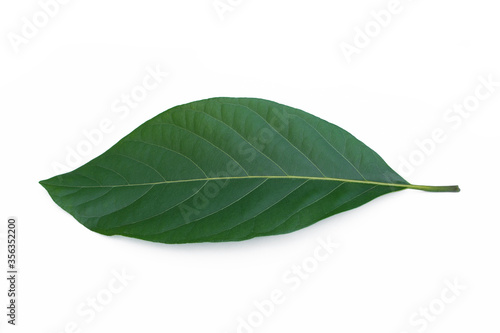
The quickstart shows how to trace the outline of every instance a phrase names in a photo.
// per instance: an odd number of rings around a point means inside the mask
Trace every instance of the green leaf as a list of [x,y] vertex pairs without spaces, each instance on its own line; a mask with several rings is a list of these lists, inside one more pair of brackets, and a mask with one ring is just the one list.
[[437,192],[458,192],[458,186],[412,186],[387,165],[380,156],[343,129],[303,111],[266,100],[250,98],[212,98],[175,107],[164,112],[143,124],[103,154],[74,171],[41,182],[56,203],[89,229],[105,235],[122,235],[157,242],[174,243],[236,241],[261,236],[288,233],[305,227],[330,216],[359,206],[383,194],[409,188]]

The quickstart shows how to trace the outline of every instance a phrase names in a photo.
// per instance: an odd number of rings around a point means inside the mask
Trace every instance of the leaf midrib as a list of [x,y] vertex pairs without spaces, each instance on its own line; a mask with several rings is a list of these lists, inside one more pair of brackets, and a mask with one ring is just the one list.
[[259,176],[250,176],[228,177],[213,177],[189,179],[176,180],[142,183],[110,185],[85,185],[81,186],[71,185],[65,185],[47,184],[50,185],[64,187],[94,188],[106,188],[142,186],[148,186],[166,184],[185,183],[201,181],[231,180],[260,179],[292,179],[309,180],[328,181],[352,183],[371,185],[375,185],[395,187],[421,189],[429,187],[426,186],[407,184],[387,183],[375,181],[361,180],[340,178],[324,177],[298,176],[268,176],[263,175]]

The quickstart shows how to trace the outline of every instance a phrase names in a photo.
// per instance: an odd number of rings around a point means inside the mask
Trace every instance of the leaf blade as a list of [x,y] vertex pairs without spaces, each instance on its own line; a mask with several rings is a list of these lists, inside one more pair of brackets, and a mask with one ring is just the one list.
[[107,235],[115,234],[166,243],[243,240],[258,236],[287,233],[303,228],[324,218],[361,205],[381,195],[407,188],[440,191],[459,189],[452,187],[428,187],[409,184],[385,163],[380,156],[343,129],[300,110],[265,100],[248,98],[213,98],[178,106],[164,112],[143,124],[100,156],[74,171],[40,182],[47,190],[55,202],[91,230]]

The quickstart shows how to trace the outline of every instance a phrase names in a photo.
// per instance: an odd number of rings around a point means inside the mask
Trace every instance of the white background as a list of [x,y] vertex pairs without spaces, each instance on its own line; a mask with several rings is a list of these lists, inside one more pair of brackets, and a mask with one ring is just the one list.
[[[0,95],[2,155],[1,166],[1,268],[5,272],[5,219],[13,214],[19,218],[19,290],[18,327],[5,324],[6,280],[0,284],[0,332],[238,332],[239,318],[257,327],[240,328],[240,332],[499,332],[500,230],[498,206],[499,85],[465,118],[445,118],[449,108],[466,100],[473,102],[476,88],[481,85],[480,77],[500,81],[499,9],[492,0],[459,1],[401,0],[399,10],[379,32],[371,12],[387,9],[390,1],[307,1],[222,0],[232,8],[220,16],[210,1],[68,1],[45,22],[39,1],[4,1],[0,6]],[[83,132],[96,129],[105,118],[114,126],[79,162],[78,166],[99,155],[144,121],[175,105],[215,96],[260,97],[297,107],[345,128],[380,154],[395,169],[403,173],[402,160],[414,159],[414,170],[404,175],[411,183],[435,185],[460,184],[462,193],[429,193],[409,190],[387,195],[355,210],[330,218],[292,234],[234,243],[182,245],[165,245],[118,237],[105,237],[87,230],[54,203],[37,181],[57,175],[54,165],[64,164],[69,152],[86,140]],[[149,69],[159,68],[169,75],[125,116],[114,111],[113,104],[141,84]],[[318,240],[334,239],[340,246],[310,272],[295,291],[283,278],[293,266],[311,262]],[[274,289],[283,291],[285,300],[263,319],[253,302],[267,300]],[[93,316],[77,314],[77,308],[89,310],[89,299],[112,295],[112,300]],[[108,284],[115,284],[113,272],[124,272],[134,278],[119,292],[110,295]],[[353,44],[356,37],[359,48],[348,60],[341,50],[342,43]],[[367,25],[373,29],[367,45],[360,44],[358,31]],[[447,139],[430,145],[426,140],[440,127]],[[39,28],[25,39],[26,21],[33,22],[35,15]],[[453,295],[447,288],[447,281],[467,287]],[[431,307],[432,320],[419,317],[419,311]],[[426,156],[415,144],[423,140],[428,143]],[[11,40],[24,38],[19,46]]]

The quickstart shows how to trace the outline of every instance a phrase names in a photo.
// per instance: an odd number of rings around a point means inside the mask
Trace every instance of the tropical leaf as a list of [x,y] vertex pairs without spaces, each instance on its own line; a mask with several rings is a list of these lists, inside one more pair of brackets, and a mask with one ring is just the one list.
[[383,194],[409,188],[437,192],[459,192],[458,186],[412,186],[387,165],[378,154],[341,128],[300,110],[266,100],[249,98],[212,98],[175,107],[164,112],[143,124],[104,153],[76,170],[41,182],[55,202],[90,230],[106,235],[122,235],[157,242],[174,243],[234,241],[260,236],[288,233],[305,227],[330,216],[359,206]]

